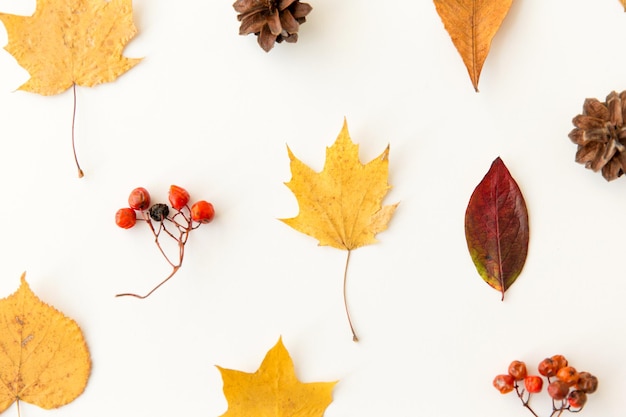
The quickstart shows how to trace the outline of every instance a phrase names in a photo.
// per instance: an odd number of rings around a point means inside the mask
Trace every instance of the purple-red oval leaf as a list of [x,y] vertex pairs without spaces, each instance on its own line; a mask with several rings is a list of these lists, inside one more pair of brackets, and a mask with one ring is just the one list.
[[503,300],[504,293],[515,281],[521,272],[525,262],[527,254],[529,237],[528,214],[525,202],[519,187],[499,156],[492,164],[490,169],[474,191],[470,199],[465,216],[465,231],[469,252],[480,276],[492,287],[501,292]]

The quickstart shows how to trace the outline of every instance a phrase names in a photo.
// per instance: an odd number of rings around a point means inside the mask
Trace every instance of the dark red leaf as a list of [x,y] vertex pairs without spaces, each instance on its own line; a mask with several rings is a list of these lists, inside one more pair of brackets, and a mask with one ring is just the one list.
[[524,199],[517,184],[499,156],[492,164],[490,169],[474,191],[470,199],[465,216],[465,231],[469,252],[480,276],[491,286],[502,293],[502,299],[504,299],[504,292],[515,282],[523,267],[526,259],[529,239],[528,214]]

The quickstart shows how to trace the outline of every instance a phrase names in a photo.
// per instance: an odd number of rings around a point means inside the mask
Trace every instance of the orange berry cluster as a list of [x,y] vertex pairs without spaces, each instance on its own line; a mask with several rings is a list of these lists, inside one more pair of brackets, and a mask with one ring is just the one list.
[[[151,199],[148,191],[142,187],[138,187],[131,191],[128,199],[129,207],[119,209],[115,216],[115,221],[118,226],[125,229],[131,228],[135,226],[137,219],[137,211],[142,215],[142,220],[150,221],[150,219],[161,222],[172,219],[168,218],[169,212],[169,208],[166,204],[158,203],[150,206]],[[185,217],[184,209],[189,211],[191,220],[200,223],[208,223],[212,221],[215,214],[213,205],[205,200],[201,200],[195,203],[189,208],[190,195],[184,188],[171,184],[168,197],[171,206],[176,212],[175,216],[179,215]],[[148,209],[149,219],[145,214]]]
[[[138,221],[145,221],[155,238],[155,242],[161,253],[172,268],[171,273],[147,294],[142,296],[132,293],[117,294],[120,296],[133,296],[139,298],[146,298],[173,276],[182,265],[185,247],[190,232],[203,224],[211,222],[216,214],[212,204],[202,199],[189,206],[190,196],[186,189],[175,185],[170,185],[168,198],[170,205],[159,203],[151,205],[150,193],[144,187],[139,187],[132,190],[128,199],[129,207],[121,208],[116,212],[115,221],[118,226],[125,229],[133,228]],[[160,242],[161,236],[166,236],[174,240],[178,244],[177,258],[170,258],[163,249]]]
[[[538,416],[532,409],[529,404],[531,396],[542,391],[544,384],[543,376],[546,378],[548,395],[552,398],[553,409],[550,416],[560,416],[564,411],[577,412],[582,410],[587,400],[587,395],[596,391],[598,384],[598,379],[588,372],[579,372],[573,367],[569,365],[567,359],[562,355],[555,355],[540,361],[537,370],[540,375],[529,375],[525,363],[515,360],[509,366],[507,374],[501,374],[496,376],[493,381],[493,385],[500,393],[504,394],[515,391],[525,407],[535,416]],[[520,385],[523,380],[523,387]]]

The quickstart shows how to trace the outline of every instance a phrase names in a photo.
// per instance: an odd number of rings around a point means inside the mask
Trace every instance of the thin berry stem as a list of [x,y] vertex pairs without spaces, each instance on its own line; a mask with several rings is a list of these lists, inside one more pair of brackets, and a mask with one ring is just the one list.
[[[158,232],[155,230],[151,220],[147,212],[144,211],[143,214],[146,221],[151,231],[155,238],[154,241],[162,255],[170,265],[174,268],[175,264],[170,260],[168,256],[165,252],[160,244],[159,240],[160,232],[164,227],[162,222],[160,223]],[[173,239],[177,239],[175,237],[170,234]]]
[[72,84],[73,96],[73,108],[72,117],[71,134],[72,148],[76,166],[78,170],[78,177],[81,178],[85,175],[83,172],[78,161],[76,150],[75,141],[75,125],[77,105],[76,84],[74,83]]
[[518,381],[515,381],[514,386],[516,393],[522,402],[523,406],[529,410],[532,414],[535,417],[539,417],[535,412],[529,405],[531,395],[530,391],[528,394],[528,398],[524,401],[523,395],[525,391],[523,388],[520,392]]
[[354,329],[350,315],[347,300],[347,277],[349,262],[350,260],[351,250],[347,250],[347,255],[344,272],[343,283],[343,293],[344,305],[348,321],[353,337],[353,342],[358,342],[359,340]]
[[116,297],[129,296],[136,297],[134,298],[144,299],[148,297],[163,285],[176,274],[176,272],[180,269],[181,265],[179,265],[174,267],[171,273],[162,281],[145,295],[140,295],[133,293],[121,293],[116,295]]
[[[159,223],[158,229],[155,228],[149,215],[146,211],[143,211],[143,216],[151,231],[155,239],[154,241],[159,250],[162,255],[172,268],[171,273],[157,285],[144,295],[140,295],[133,293],[121,293],[116,295],[116,297],[129,296],[141,299],[144,299],[148,297],[173,277],[178,271],[182,265],[185,251],[185,245],[188,239],[189,233],[194,227],[191,218],[186,216],[180,211],[173,216],[164,218]],[[162,231],[177,242],[178,250],[178,260],[176,264],[171,260],[162,247],[159,239]],[[178,229],[178,236],[175,236],[167,227],[165,222],[170,222]],[[182,225],[174,219],[179,213],[188,224]]]

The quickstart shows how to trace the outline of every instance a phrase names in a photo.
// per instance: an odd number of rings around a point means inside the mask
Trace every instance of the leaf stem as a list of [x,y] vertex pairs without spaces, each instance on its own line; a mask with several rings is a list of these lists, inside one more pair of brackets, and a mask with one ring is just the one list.
[[79,164],[76,151],[75,140],[75,127],[76,113],[77,105],[76,84],[74,83],[72,84],[73,94],[73,110],[72,117],[71,134],[72,148],[75,161],[78,172],[78,177],[81,178],[85,175],[84,174]]
[[21,416],[20,409],[20,400],[18,397],[16,401],[17,412],[17,416],[19,417]]
[[346,289],[347,287],[347,277],[349,262],[350,260],[351,250],[347,250],[347,256],[345,266],[343,281],[343,291],[344,305],[348,321],[353,337],[353,342],[358,342],[359,340],[354,329],[351,319],[347,301]]

